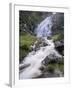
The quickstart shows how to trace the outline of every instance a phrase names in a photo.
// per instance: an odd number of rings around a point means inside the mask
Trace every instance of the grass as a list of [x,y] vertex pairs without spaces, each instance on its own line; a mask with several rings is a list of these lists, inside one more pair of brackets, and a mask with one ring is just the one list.
[[30,51],[30,47],[37,39],[35,36],[30,34],[31,33],[25,32],[20,32],[19,43],[19,60],[22,61],[22,60]]
[[60,33],[54,35],[50,38],[54,40],[52,41],[58,41],[64,39],[64,35]]
[[21,46],[25,45],[29,46],[33,44],[36,40],[36,37],[27,32],[20,34],[20,39],[19,37],[20,45]]

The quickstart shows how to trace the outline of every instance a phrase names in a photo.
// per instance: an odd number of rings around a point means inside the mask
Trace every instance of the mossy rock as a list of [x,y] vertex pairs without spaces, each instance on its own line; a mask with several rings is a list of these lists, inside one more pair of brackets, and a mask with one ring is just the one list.
[[52,72],[50,73],[54,73],[54,69],[55,70],[53,65],[49,64],[47,67],[47,71]]
[[52,72],[50,73],[55,73],[53,72],[57,69],[62,72],[64,73],[64,58],[61,58],[61,59],[56,62],[57,63],[52,63],[48,64],[47,68],[46,66],[47,71]]

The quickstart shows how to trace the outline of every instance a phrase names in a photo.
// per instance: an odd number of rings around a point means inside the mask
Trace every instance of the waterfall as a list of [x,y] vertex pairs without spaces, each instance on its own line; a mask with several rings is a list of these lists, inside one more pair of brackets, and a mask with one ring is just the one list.
[[38,26],[35,30],[37,37],[45,37],[50,36],[52,32],[51,33],[52,21],[52,15],[48,17],[43,20]]
[[48,39],[44,37],[50,36],[51,34],[52,21],[50,20],[52,20],[52,16],[45,18],[38,26],[35,30],[36,30],[36,33],[37,37],[41,37],[45,39],[44,40],[45,43],[47,43],[47,46],[43,46],[41,47],[36,51],[33,50],[33,51],[28,54],[26,58],[24,58],[23,64],[26,64],[24,65],[29,64],[31,65],[26,68],[21,72],[20,73],[19,78],[22,79],[26,79],[30,78],[28,79],[33,78],[39,76],[42,74],[41,70],[39,69],[42,65],[42,62],[46,57],[47,56],[53,53],[58,57],[61,57],[61,55],[56,51],[54,47],[55,47],[53,41],[52,40],[48,40]]

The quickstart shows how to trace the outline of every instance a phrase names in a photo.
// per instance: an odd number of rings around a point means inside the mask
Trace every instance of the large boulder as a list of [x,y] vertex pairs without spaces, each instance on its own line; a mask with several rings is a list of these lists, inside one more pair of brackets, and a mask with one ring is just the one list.
[[58,62],[56,61],[60,58],[58,57],[53,53],[53,54],[48,55],[42,62],[42,64],[46,66],[50,63],[53,63]]

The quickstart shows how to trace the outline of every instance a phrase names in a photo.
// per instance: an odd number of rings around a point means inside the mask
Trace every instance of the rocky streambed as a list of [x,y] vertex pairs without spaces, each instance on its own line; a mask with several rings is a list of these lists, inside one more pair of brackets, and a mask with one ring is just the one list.
[[57,48],[61,46],[59,43],[60,46],[56,46],[55,45],[55,44],[52,40],[48,40],[43,38],[42,40],[42,38],[40,39],[39,40],[35,42],[33,46],[31,46],[32,50],[33,51],[29,53],[26,58],[25,57],[22,63],[22,65],[21,63],[19,68],[20,70],[20,79],[31,78],[40,78],[55,77],[60,77],[64,75],[63,71],[61,70],[60,69],[59,65],[63,63],[63,59],[61,58],[63,58],[61,54],[60,54],[58,50],[57,50],[54,48],[57,47]]

